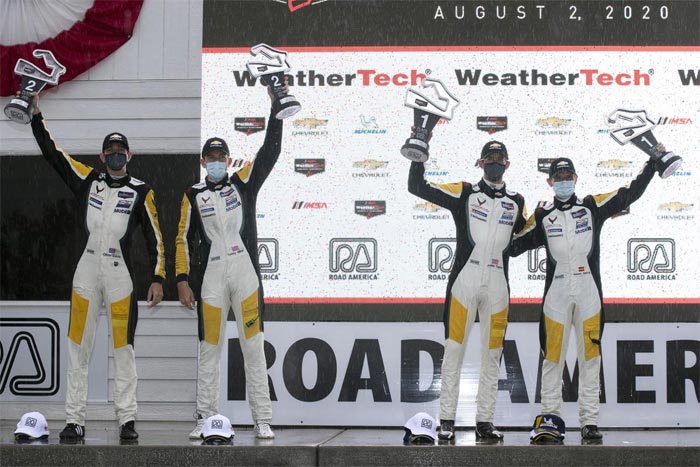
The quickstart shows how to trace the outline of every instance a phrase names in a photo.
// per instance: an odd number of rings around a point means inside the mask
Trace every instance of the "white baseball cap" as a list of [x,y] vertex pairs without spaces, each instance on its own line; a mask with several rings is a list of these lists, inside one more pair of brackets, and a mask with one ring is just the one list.
[[44,415],[38,412],[24,413],[17,424],[17,428],[14,433],[16,435],[26,435],[34,439],[38,439],[44,437],[48,437],[49,433],[48,425]]
[[405,423],[404,428],[405,432],[404,441],[412,443],[415,442],[434,442],[437,437],[437,421],[431,416],[424,412],[419,412],[412,417]]
[[217,414],[207,418],[204,422],[201,436],[206,440],[220,439],[226,441],[230,441],[235,435],[230,421],[225,415]]

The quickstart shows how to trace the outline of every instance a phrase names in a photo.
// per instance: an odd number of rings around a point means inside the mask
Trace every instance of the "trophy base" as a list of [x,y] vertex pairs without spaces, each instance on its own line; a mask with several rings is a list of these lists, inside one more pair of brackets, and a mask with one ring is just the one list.
[[[32,121],[31,108],[24,100],[18,99],[12,99],[12,101],[4,107],[4,112],[7,117],[11,120],[18,123],[24,124],[28,124]],[[19,103],[15,102],[19,100]]]
[[275,116],[278,119],[282,120],[290,117],[294,115],[300,111],[301,109],[301,105],[295,105],[297,106],[292,106],[284,108],[278,111]]
[[420,140],[409,138],[406,142],[401,149],[401,154],[408,159],[414,162],[424,162],[429,159],[428,144]]
[[681,157],[669,152],[663,156],[656,162],[657,166],[657,171],[662,179],[666,179],[670,176],[681,167],[683,163],[683,159]]
[[287,95],[287,96],[274,103],[273,110],[276,118],[282,120],[290,117],[298,113],[301,109],[301,105],[292,95]]

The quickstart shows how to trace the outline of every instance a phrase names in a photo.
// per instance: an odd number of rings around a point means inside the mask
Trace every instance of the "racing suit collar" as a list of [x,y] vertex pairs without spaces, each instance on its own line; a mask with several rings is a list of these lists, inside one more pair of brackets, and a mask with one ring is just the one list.
[[577,198],[575,193],[566,200],[563,201],[556,197],[554,197],[554,205],[556,209],[561,210],[565,210],[570,209],[577,204]]
[[487,184],[483,178],[479,181],[478,185],[483,193],[492,198],[501,198],[505,196],[506,192],[506,185],[504,182],[502,187],[498,189],[493,188]]
[[225,187],[229,185],[229,177],[227,174],[224,178],[220,180],[215,183],[211,181],[210,181],[208,177],[205,177],[206,184],[208,189],[211,191],[218,191]]
[[104,179],[107,185],[112,188],[120,188],[128,184],[131,178],[127,171],[127,175],[121,178],[117,179],[111,177],[108,173],[103,173]]

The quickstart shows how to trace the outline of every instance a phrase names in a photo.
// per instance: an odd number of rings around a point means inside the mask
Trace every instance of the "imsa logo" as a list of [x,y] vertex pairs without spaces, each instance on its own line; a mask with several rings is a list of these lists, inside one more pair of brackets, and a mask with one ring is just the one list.
[[258,238],[258,258],[260,274],[263,280],[279,280],[279,244],[277,239],[273,238]]
[[7,389],[15,396],[53,396],[60,390],[60,356],[59,327],[55,320],[44,318],[0,318],[0,394],[4,394]]
[[456,238],[431,238],[428,243],[429,254],[428,257],[428,280],[446,280],[453,266],[455,258],[456,242]]
[[632,238],[628,240],[627,253],[627,267],[628,271],[627,280],[635,281],[638,280],[651,280],[655,281],[676,280],[676,260],[675,241],[670,238]]
[[329,280],[377,280],[378,276],[377,272],[378,268],[378,251],[376,238],[332,238],[329,243]]

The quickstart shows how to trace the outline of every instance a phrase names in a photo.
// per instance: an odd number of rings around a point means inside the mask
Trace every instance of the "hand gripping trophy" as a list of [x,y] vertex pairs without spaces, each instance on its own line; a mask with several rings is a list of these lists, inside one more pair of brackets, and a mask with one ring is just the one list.
[[403,156],[415,162],[426,162],[429,157],[429,147],[428,142],[430,134],[441,117],[451,121],[455,109],[459,102],[446,88],[442,81],[435,78],[426,78],[422,80],[420,89],[410,88],[407,92],[405,106],[414,108],[414,135],[407,139],[400,152]]
[[635,146],[641,149],[655,161],[657,171],[662,179],[667,178],[680,168],[683,162],[682,158],[676,155],[672,152],[661,152],[656,149],[657,141],[652,132],[656,125],[647,115],[645,110],[634,111],[618,109],[608,116],[608,124],[612,126],[610,136],[621,145],[625,145],[631,141]]
[[14,73],[22,77],[19,96],[12,99],[4,108],[4,112],[7,117],[13,121],[20,123],[27,124],[31,122],[32,116],[32,92],[39,92],[48,84],[57,85],[59,77],[66,73],[66,68],[60,63],[56,59],[51,51],[40,49],[33,50],[33,56],[37,58],[43,58],[46,65],[51,71],[47,73],[32,63],[24,59],[19,59],[15,65]]
[[287,61],[287,53],[281,50],[275,49],[265,44],[259,44],[252,47],[250,52],[257,60],[248,62],[246,65],[248,70],[254,78],[260,78],[262,83],[267,86],[271,86],[274,97],[273,110],[277,119],[285,119],[294,115],[301,109],[301,105],[294,96],[285,93],[284,88],[285,83],[284,74],[291,69]]

